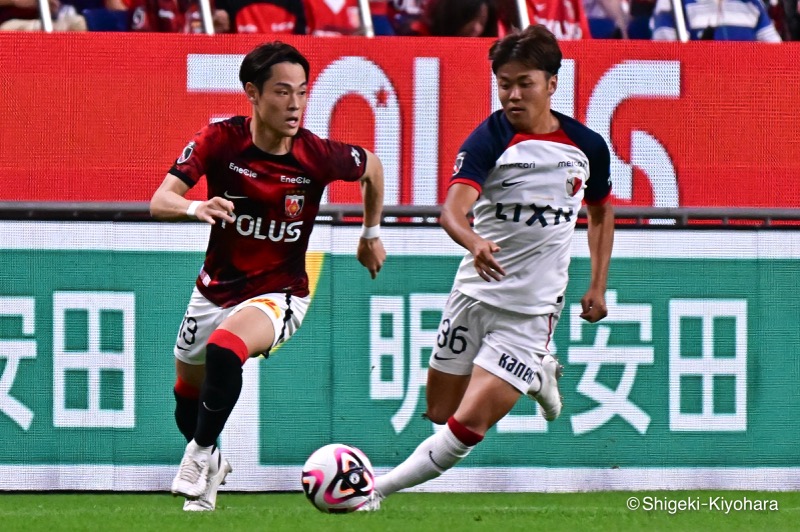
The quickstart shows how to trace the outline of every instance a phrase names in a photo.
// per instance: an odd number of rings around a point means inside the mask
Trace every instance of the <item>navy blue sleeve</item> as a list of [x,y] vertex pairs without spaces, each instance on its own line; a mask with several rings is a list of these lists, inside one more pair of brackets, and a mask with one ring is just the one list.
[[570,139],[585,153],[589,161],[589,176],[584,194],[584,201],[590,205],[602,204],[609,198],[612,187],[610,175],[610,152],[607,144],[603,137],[579,122],[569,117],[556,113],[561,123],[562,128]]
[[612,185],[610,177],[610,153],[607,145],[601,137],[594,147],[593,153],[587,154],[590,162],[590,174],[584,196],[585,202],[590,205],[602,203],[607,200],[611,192]]
[[505,120],[500,111],[494,113],[477,127],[468,137],[462,145],[456,158],[453,174],[449,184],[463,183],[474,187],[480,192],[490,172],[495,166],[498,159],[513,137],[513,131],[509,123]]

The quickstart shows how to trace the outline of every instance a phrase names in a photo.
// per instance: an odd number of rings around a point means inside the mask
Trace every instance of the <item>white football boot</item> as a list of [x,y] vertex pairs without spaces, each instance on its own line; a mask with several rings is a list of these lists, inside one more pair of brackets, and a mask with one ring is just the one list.
[[198,446],[196,442],[193,440],[187,444],[186,450],[180,464],[179,469],[171,485],[171,492],[176,496],[180,495],[190,499],[197,499],[206,492],[208,481],[211,454],[211,447],[206,448]]
[[215,511],[217,493],[220,485],[225,484],[227,475],[232,472],[232,468],[230,464],[221,454],[219,449],[215,449],[211,456],[209,463],[208,481],[206,490],[200,497],[195,500],[187,499],[184,504],[183,511]]
[[539,384],[538,390],[529,390],[528,394],[535,399],[540,406],[543,417],[548,421],[553,421],[559,417],[562,409],[562,399],[558,387],[558,381],[563,373],[563,366],[559,364],[556,358],[549,354],[541,357],[541,368],[537,373]]
[[366,502],[355,511],[374,512],[379,511],[381,507],[381,503],[384,497],[380,495],[377,491],[373,491]]

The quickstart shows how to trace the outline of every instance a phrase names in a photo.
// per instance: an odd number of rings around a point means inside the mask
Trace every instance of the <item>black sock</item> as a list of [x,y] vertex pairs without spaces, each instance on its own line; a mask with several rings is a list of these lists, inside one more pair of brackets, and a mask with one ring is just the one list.
[[199,401],[197,397],[192,398],[183,396],[178,394],[177,390],[173,390],[176,402],[175,413],[175,418],[178,428],[188,442],[193,439],[197,425]]
[[207,345],[206,356],[206,375],[200,394],[198,419],[194,439],[197,444],[204,447],[213,445],[221,433],[228,418],[239,397],[242,386],[242,361],[232,350],[224,348],[212,343]]

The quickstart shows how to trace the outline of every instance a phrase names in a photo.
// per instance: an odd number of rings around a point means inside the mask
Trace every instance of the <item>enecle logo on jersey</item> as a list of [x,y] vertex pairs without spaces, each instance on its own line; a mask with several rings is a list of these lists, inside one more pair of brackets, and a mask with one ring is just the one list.
[[280,178],[280,182],[285,183],[301,185],[308,185],[312,182],[309,178],[302,176],[293,177],[289,177],[281,174]]
[[258,174],[254,171],[247,168],[240,167],[230,161],[229,165],[229,169],[240,174],[254,179],[258,177]]
[[[570,222],[575,210],[570,208],[565,211],[562,208],[554,209],[549,205],[539,206],[533,203],[528,205],[516,204],[510,204],[496,203],[495,218],[502,221],[518,222],[523,221],[528,227],[538,223],[543,227],[550,225],[558,225],[563,222]],[[552,216],[550,223],[545,216],[547,214],[549,218],[551,214]],[[525,215],[524,221],[523,214]]]

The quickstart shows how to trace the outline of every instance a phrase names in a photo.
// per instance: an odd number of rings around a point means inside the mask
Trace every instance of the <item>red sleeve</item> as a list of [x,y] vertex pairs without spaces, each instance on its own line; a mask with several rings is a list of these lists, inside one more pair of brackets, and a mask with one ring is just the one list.
[[320,139],[324,148],[321,152],[325,154],[323,161],[324,172],[321,177],[328,183],[339,180],[351,182],[359,180],[364,174],[366,170],[366,152],[362,147],[331,140]]
[[366,168],[366,151],[361,147],[333,140],[321,138],[308,130],[301,128],[293,144],[292,153],[301,165],[321,186],[325,186],[334,181],[357,181],[364,175]]
[[188,143],[172,167],[169,172],[182,180],[190,187],[194,186],[207,171],[212,161],[213,147],[219,144],[220,128],[214,124],[210,124],[194,135],[193,139]]

